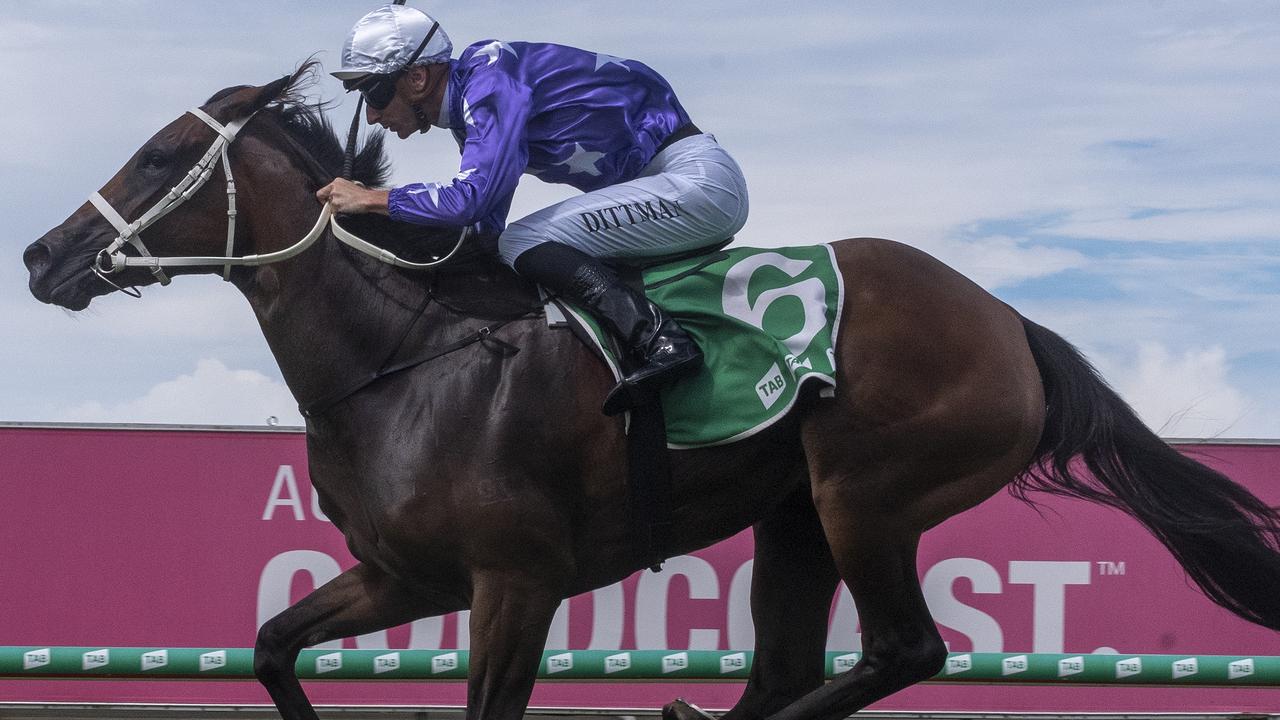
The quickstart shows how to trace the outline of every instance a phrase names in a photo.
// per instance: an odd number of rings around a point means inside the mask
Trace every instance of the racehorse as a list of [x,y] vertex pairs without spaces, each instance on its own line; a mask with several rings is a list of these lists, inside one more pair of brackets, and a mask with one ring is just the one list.
[[[1007,487],[1079,497],[1120,508],[1142,522],[1173,554],[1208,597],[1246,620],[1280,630],[1280,515],[1229,479],[1177,453],[1150,432],[1073,347],[925,253],[888,240],[858,239],[832,243],[847,291],[837,343],[837,388],[831,398],[808,392],[787,419],[746,441],[673,453],[671,553],[691,552],[753,526],[755,555],[751,600],[757,650],[745,692],[726,720],[840,718],[939,671],[948,653],[923,599],[915,556],[922,533]],[[517,720],[526,709],[553,614],[563,598],[622,580],[649,561],[629,536],[624,421],[598,411],[613,380],[603,363],[571,333],[547,327],[534,289],[475,247],[425,273],[400,269],[352,250],[327,234],[304,251],[277,263],[226,268],[229,281],[247,297],[291,391],[305,409],[310,475],[326,512],[360,562],[262,626],[255,644],[255,672],[285,719],[316,717],[294,673],[295,657],[306,646],[471,608],[468,719]],[[267,85],[230,87],[162,129],[86,204],[24,251],[34,297],[76,311],[117,288],[168,280],[141,267],[106,268],[103,253],[116,235],[135,235],[121,217],[138,217],[226,139],[223,176],[235,170],[237,221],[227,228],[227,201],[217,190],[185,188],[186,201],[151,224],[137,253],[205,257],[282,251],[324,211],[313,193],[341,171],[342,150],[322,114],[299,97],[309,66]],[[839,580],[848,584],[862,625],[863,654],[855,668],[824,685],[824,647],[830,602]],[[433,254],[453,244],[457,228],[421,229],[426,236],[406,242],[400,226],[375,216],[352,216],[349,225],[396,248],[414,244]],[[386,179],[380,136],[373,137],[355,160],[356,178],[374,186]],[[173,274],[218,271],[216,263],[169,268]],[[668,715],[688,717],[688,706],[669,706]]]

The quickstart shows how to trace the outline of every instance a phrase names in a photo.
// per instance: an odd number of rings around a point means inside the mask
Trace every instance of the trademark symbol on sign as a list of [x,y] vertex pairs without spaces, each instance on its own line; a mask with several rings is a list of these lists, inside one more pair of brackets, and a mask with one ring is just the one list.
[[1120,561],[1116,562],[1110,561],[1097,561],[1096,564],[1099,576],[1122,576],[1126,574],[1126,566],[1125,561]]

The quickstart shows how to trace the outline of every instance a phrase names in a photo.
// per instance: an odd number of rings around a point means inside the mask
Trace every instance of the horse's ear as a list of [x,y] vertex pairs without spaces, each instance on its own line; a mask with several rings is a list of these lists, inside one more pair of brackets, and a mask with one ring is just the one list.
[[229,108],[232,117],[245,117],[262,109],[282,96],[295,78],[295,76],[291,74],[262,86],[249,88],[245,91],[234,95]]
[[233,118],[245,117],[262,109],[272,102],[283,99],[299,86],[305,76],[314,75],[315,61],[309,61],[294,72],[262,86],[243,86],[235,88],[229,88],[211,97],[209,103],[225,99],[226,104],[224,111],[226,117]]

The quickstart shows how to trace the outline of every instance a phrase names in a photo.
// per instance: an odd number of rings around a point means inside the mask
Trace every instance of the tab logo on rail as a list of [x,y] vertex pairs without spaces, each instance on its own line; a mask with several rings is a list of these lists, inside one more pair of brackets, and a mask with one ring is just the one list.
[[334,652],[318,656],[315,662],[315,673],[320,674],[340,670],[342,667],[342,654]]
[[604,672],[607,674],[622,671],[631,668],[632,662],[632,657],[629,651],[608,656],[604,659]]
[[1228,668],[1228,679],[1233,680],[1253,675],[1254,671],[1254,662],[1253,658],[1247,658],[1229,663]]
[[432,674],[438,674],[458,669],[459,659],[458,653],[454,652],[442,654],[432,658]]
[[44,648],[25,652],[23,656],[23,670],[29,670],[51,664],[51,648]]
[[833,674],[840,674],[851,671],[856,665],[860,658],[860,653],[850,653],[837,656],[833,658],[832,667]]
[[662,661],[662,673],[666,674],[687,669],[689,665],[689,661],[687,652],[679,652],[672,654],[663,656]]
[[562,653],[548,657],[547,662],[547,670],[548,674],[562,672],[572,670],[573,666],[573,657],[572,653]]
[[1142,661],[1140,657],[1131,657],[1131,658],[1119,660],[1115,663],[1115,675],[1116,679],[1120,679],[1140,674],[1142,671]]
[[1073,656],[1075,657],[1065,658],[1058,661],[1058,677],[1065,677],[1078,674],[1084,672],[1084,661],[1083,656]]
[[142,671],[152,670],[164,667],[168,665],[168,651],[164,649],[145,653],[141,656],[140,667]]
[[745,653],[739,652],[725,655],[720,658],[720,674],[726,674],[738,671],[745,670],[747,665]]
[[109,664],[110,652],[106,648],[97,650],[85,652],[82,657],[82,670],[88,670],[105,666]]
[[401,657],[399,652],[393,652],[377,656],[373,660],[373,669],[375,674],[377,674],[399,670]]
[[1178,679],[1195,675],[1198,673],[1198,659],[1194,657],[1190,657],[1172,662],[1171,675],[1172,679]]
[[225,650],[219,650],[201,654],[199,657],[199,671],[204,672],[224,668],[227,664],[227,655]]
[[1002,659],[1002,675],[1006,676],[1023,672],[1027,670],[1029,666],[1028,657],[1024,654]]
[[972,657],[968,654],[962,654],[949,657],[946,664],[946,674],[950,675],[965,672],[972,669]]

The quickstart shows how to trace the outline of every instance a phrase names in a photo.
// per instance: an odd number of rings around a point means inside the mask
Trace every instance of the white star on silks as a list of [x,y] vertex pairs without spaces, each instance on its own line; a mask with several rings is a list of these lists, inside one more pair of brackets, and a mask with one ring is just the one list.
[[495,64],[503,51],[510,52],[513,56],[518,58],[518,55],[510,45],[501,41],[496,40],[477,50],[475,54],[489,57],[488,65]]
[[575,142],[573,154],[564,162],[558,165],[567,165],[569,174],[586,173],[592,176],[598,176],[602,173],[596,166],[596,162],[606,154],[601,152],[587,151],[579,144]]
[[[418,195],[423,193],[427,193],[436,207],[439,207],[439,194],[441,187],[440,183],[431,182],[425,183],[421,189],[408,190],[408,194],[413,195]],[[470,168],[461,171],[455,175],[450,184],[465,180],[477,171],[477,168]]]
[[439,185],[433,182],[431,183],[424,183],[423,189],[410,190],[407,194],[416,195],[426,192],[431,199],[433,204],[437,207],[439,206]]
[[602,67],[609,64],[616,64],[630,72],[631,68],[624,64],[625,59],[601,53],[597,53],[595,69],[597,71]]

